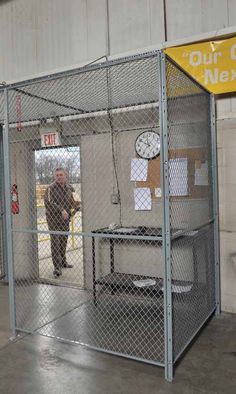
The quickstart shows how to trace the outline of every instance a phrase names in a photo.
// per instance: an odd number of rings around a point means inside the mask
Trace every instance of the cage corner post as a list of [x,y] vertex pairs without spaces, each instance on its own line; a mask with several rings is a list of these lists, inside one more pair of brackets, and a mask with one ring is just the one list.
[[0,167],[1,165],[0,172],[0,186],[1,214],[1,237],[0,241],[1,243],[0,247],[1,259],[0,265],[1,263],[1,272],[0,279],[4,283],[8,283],[8,272],[6,252],[6,237],[5,218],[5,214],[4,210],[5,206],[4,183],[4,166],[3,159],[4,161],[3,154],[3,130],[4,120],[3,123],[0,123]]
[[164,266],[164,324],[165,346],[165,379],[171,382],[173,379],[173,343],[172,320],[172,302],[171,279],[171,249],[170,226],[170,215],[169,192],[169,172],[168,149],[168,136],[167,113],[166,69],[166,59],[163,50],[160,54],[160,93],[159,97],[160,103],[160,123],[161,145],[161,177],[162,199],[163,216],[162,233],[163,262]]
[[219,233],[219,210],[218,191],[218,187],[217,152],[216,118],[215,103],[215,98],[213,94],[211,94],[210,99],[210,110],[211,132],[212,159],[212,170],[213,192],[213,207],[214,229],[214,250],[215,272],[215,307],[216,305],[215,314],[219,315],[221,310],[220,293],[220,256]]
[[16,328],[16,321],[15,298],[15,281],[14,277],[13,254],[12,233],[11,212],[10,173],[10,160],[9,137],[9,116],[8,93],[8,88],[4,88],[4,117],[3,140],[3,151],[4,173],[4,192],[5,214],[5,219],[6,245],[6,249],[7,265],[8,275],[9,297],[10,321],[10,327],[13,339],[17,336]]

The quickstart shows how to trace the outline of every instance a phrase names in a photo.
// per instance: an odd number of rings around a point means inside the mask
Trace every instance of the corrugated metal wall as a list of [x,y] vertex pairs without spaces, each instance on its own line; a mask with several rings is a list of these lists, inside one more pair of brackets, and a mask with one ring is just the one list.
[[81,62],[97,58],[107,53],[107,43],[106,34],[109,21],[109,29],[110,53],[115,54],[160,43],[165,40],[164,16],[164,2],[166,6],[166,25],[167,39],[170,40],[187,37],[209,31],[217,30],[229,26],[236,25],[236,1],[230,0],[107,0],[1,0],[0,8],[0,80],[10,80],[77,64]]

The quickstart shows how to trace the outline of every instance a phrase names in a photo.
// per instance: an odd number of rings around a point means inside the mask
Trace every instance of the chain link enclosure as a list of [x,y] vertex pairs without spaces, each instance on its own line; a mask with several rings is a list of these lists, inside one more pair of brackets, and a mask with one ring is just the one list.
[[[17,185],[19,197],[19,214],[12,215],[12,224],[8,232],[13,240],[12,301],[13,320],[17,331],[29,333],[33,332],[85,345],[97,349],[165,367],[167,380],[171,380],[174,363],[216,307],[215,282],[215,252],[213,194],[211,119],[210,96],[169,60],[164,60],[161,51],[139,56],[111,61],[48,77],[23,82],[6,87],[1,108],[6,108],[1,117],[9,136],[9,162],[11,185]],[[47,132],[56,134],[60,141],[57,146],[41,146]]]

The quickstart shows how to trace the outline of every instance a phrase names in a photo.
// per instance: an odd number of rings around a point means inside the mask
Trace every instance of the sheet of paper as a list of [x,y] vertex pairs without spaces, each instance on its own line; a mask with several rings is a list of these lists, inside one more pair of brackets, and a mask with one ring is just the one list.
[[186,232],[185,235],[188,236],[196,236],[194,235],[198,234],[199,230],[193,230]]
[[192,285],[185,286],[173,285],[172,286],[172,292],[177,293],[184,293],[188,292],[192,289]]
[[[191,285],[184,286],[176,285],[172,285],[172,292],[177,293],[185,293],[191,291],[192,287],[192,283]],[[164,291],[164,287],[162,287],[161,290]]]
[[136,228],[131,228],[121,227],[123,228],[118,228],[113,230],[113,233],[131,233],[136,231],[138,229]]
[[187,196],[188,194],[188,159],[186,158],[176,158],[174,159],[170,159],[169,164],[169,182],[170,188],[169,192],[171,196]]
[[196,161],[195,163],[195,185],[198,186],[208,186],[208,161],[206,161],[201,163],[201,166],[197,165]]
[[133,281],[133,284],[138,287],[142,287],[140,288],[145,287],[154,286],[156,283],[156,281],[150,278],[151,279],[142,279],[135,281]]
[[135,210],[150,210],[152,209],[151,194],[150,188],[135,188],[134,190],[134,194]]
[[148,161],[144,159],[132,159],[131,162],[131,181],[145,181],[147,180],[148,168]]
[[161,197],[161,188],[155,188],[155,197]]

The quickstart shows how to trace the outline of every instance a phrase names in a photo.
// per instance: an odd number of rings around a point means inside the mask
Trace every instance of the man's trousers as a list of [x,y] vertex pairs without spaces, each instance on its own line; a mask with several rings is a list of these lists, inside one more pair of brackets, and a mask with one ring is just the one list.
[[63,267],[64,264],[66,264],[66,249],[67,245],[68,235],[60,235],[50,234],[51,242],[51,251],[53,264],[56,270],[57,269]]
[[[66,263],[66,250],[68,238],[68,235],[64,234],[60,235],[54,234],[50,234],[51,243],[51,247],[52,261],[55,269],[59,269],[63,267]],[[69,232],[69,221],[64,221],[63,222],[61,218],[53,217],[54,218],[47,217],[47,220],[49,231],[58,231],[63,232],[61,231]]]

